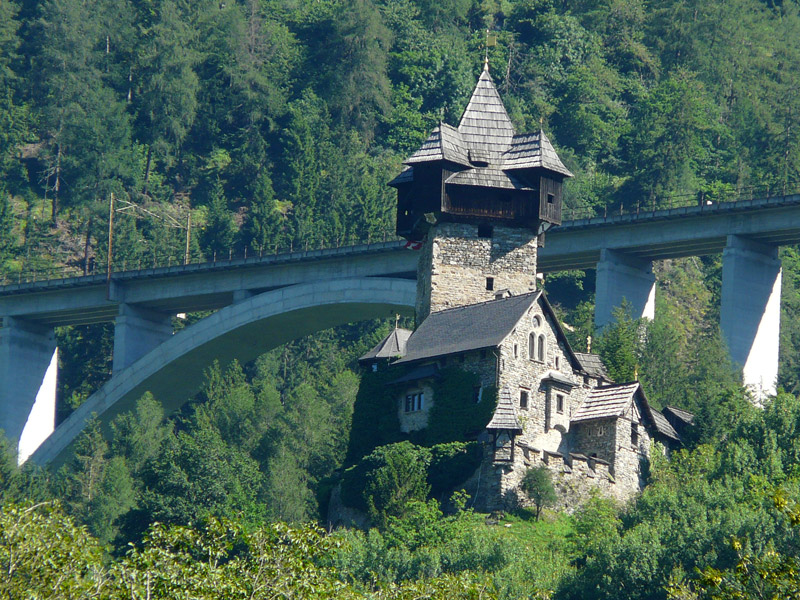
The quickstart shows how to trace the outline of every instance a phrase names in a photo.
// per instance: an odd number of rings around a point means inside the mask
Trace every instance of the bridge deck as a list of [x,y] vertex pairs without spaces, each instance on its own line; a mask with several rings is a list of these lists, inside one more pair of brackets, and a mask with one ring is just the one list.
[[[350,277],[386,277],[415,278],[418,253],[407,250],[403,241],[387,242],[194,264],[114,272],[108,280],[105,274],[26,282],[0,286],[0,315],[21,317],[49,326],[110,321],[117,315],[121,301],[132,303],[154,310],[171,313],[218,309],[232,303],[235,290],[246,290],[257,293],[318,279]],[[646,260],[653,260],[720,253],[725,246],[728,234],[740,235],[766,244],[781,245],[800,243],[800,194],[566,221],[546,236],[546,245],[539,252],[538,268],[542,272],[594,268],[604,247],[619,250]]]

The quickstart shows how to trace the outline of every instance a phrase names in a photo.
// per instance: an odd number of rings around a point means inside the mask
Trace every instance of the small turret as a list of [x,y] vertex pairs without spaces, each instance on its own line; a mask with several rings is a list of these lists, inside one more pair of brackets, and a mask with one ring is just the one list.
[[538,234],[561,222],[562,181],[572,175],[561,162],[544,132],[516,134],[486,65],[457,128],[443,123],[438,125],[416,153],[405,161],[406,168],[389,184],[398,190],[397,234],[410,239],[421,239],[432,223],[443,221],[474,223],[480,225],[500,224],[527,228]]

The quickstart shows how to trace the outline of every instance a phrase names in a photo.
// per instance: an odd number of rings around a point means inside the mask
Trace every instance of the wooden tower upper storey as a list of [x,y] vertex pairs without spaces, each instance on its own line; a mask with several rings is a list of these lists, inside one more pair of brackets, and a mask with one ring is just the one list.
[[398,190],[397,221],[397,234],[410,239],[422,239],[431,222],[446,221],[486,224],[500,224],[529,228],[538,235],[561,222],[562,181],[572,175],[560,160],[544,132],[516,134],[502,101],[489,74],[487,62],[457,128],[440,122],[418,151],[406,160],[404,171],[388,184]]

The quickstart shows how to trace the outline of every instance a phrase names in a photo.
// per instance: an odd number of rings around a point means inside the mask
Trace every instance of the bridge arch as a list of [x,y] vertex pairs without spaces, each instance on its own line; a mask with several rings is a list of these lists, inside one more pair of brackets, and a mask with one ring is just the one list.
[[161,402],[167,414],[174,412],[201,388],[204,370],[216,359],[224,366],[236,359],[243,363],[249,362],[261,354],[294,339],[338,325],[399,314],[413,315],[416,293],[416,282],[411,279],[377,278],[332,279],[290,286],[256,295],[222,309],[172,336],[165,342],[114,376],[66,419],[30,457],[37,464],[62,464],[69,454],[70,447],[92,416],[96,415],[106,432],[115,416],[132,409],[143,394],[149,390]]

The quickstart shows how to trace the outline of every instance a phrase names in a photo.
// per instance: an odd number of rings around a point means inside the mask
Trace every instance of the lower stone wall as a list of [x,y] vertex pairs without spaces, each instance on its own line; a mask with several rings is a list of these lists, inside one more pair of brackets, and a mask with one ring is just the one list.
[[519,445],[515,449],[515,461],[507,463],[492,462],[491,449],[486,450],[482,465],[463,487],[474,499],[472,504],[476,510],[488,512],[495,510],[511,510],[534,505],[519,488],[527,469],[543,465],[550,471],[557,496],[557,500],[554,509],[571,514],[592,497],[598,495],[617,501],[624,502],[632,498],[640,490],[618,485],[606,461],[578,454],[562,455],[556,452],[541,451]]

